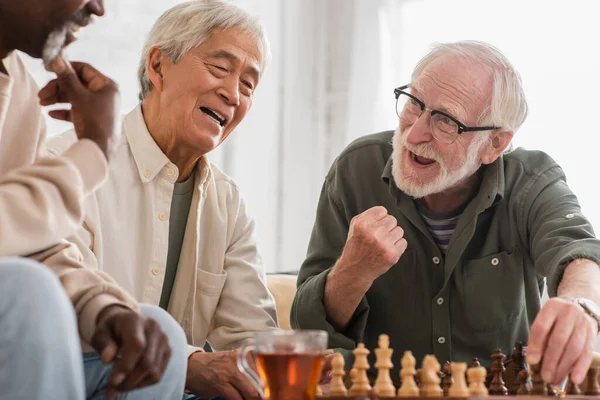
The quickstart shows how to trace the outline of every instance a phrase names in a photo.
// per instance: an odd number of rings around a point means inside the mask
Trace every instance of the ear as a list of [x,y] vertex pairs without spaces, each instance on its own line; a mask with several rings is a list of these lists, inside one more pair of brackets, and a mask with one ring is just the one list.
[[165,57],[160,48],[154,45],[149,51],[148,56],[146,68],[147,68],[147,73],[149,78],[152,83],[153,88],[155,88],[159,91],[161,91],[163,87],[164,61]]
[[494,130],[491,135],[490,141],[487,146],[484,147],[484,152],[481,156],[481,160],[482,164],[490,164],[494,162],[505,150],[509,145],[514,135],[514,131],[500,130]]

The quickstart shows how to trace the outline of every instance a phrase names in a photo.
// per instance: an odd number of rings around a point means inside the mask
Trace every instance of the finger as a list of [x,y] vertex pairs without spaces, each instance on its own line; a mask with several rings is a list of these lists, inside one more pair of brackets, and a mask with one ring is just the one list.
[[232,382],[236,390],[241,394],[243,399],[249,399],[258,396],[258,392],[247,379],[245,376],[241,375],[238,371],[232,379],[231,383]]
[[379,223],[382,228],[383,231],[387,234],[389,234],[394,228],[398,227],[398,224],[396,218],[390,215],[387,215],[387,216],[377,222]]
[[71,114],[71,110],[49,110],[48,115],[54,119],[70,122],[72,122]]
[[124,391],[129,391],[141,387],[140,382],[151,382],[148,384],[154,384],[159,382],[165,369],[162,369],[163,347],[169,347],[168,342],[158,325],[153,319],[147,319],[146,324],[145,333],[146,347],[138,362],[131,373],[127,377],[118,388]]
[[72,65],[61,57],[59,56],[52,64],[51,68],[53,72],[57,73],[59,90],[63,90],[67,93],[72,92],[79,92],[83,87],[77,74]]
[[361,215],[366,218],[372,218],[372,219],[377,221],[382,219],[388,215],[387,209],[385,207],[381,206],[376,206],[369,209],[363,213]]
[[72,66],[74,70],[77,74],[84,86],[91,91],[96,91],[100,90],[106,86],[110,81],[106,76],[101,73],[96,69],[90,65],[86,63],[80,62],[72,62]]
[[407,242],[405,238],[400,238],[394,245],[394,246],[397,252],[402,255],[406,250],[407,248]]
[[396,244],[398,241],[404,237],[404,230],[400,227],[396,226],[392,231],[388,233],[387,238],[387,242],[391,244],[392,246]]
[[59,94],[60,96],[59,89],[58,79],[53,79],[44,86],[38,93],[38,98],[42,101],[49,99],[58,98]]
[[107,364],[113,361],[117,354],[118,350],[117,343],[113,340],[112,336],[108,330],[104,328],[98,328],[95,333],[92,339],[91,344],[92,346],[100,356],[103,362]]
[[224,399],[231,400],[245,400],[240,393],[234,388],[232,387],[222,388],[222,394]]
[[548,383],[556,383],[556,376],[557,368],[562,357],[569,347],[569,340],[577,323],[579,310],[574,307],[561,307],[562,311],[556,319],[547,339],[547,345],[543,352],[542,359],[542,378]]
[[544,307],[543,306],[535,319],[530,329],[530,339],[528,345],[526,359],[529,364],[539,364],[546,347],[547,340],[550,333],[558,312],[557,308],[549,300]]
[[[580,318],[577,318],[570,336],[567,341],[555,371],[553,379],[548,383],[558,384],[562,383],[572,370],[577,361],[582,354],[587,344],[588,334],[587,323],[585,320],[585,315],[581,314]],[[552,339],[550,339],[550,344]]]
[[[578,385],[582,383],[585,378],[590,367],[592,361],[594,348],[596,339],[594,332],[596,328],[592,327],[591,329],[586,329],[587,333],[585,344],[581,354],[577,361],[573,367],[570,375],[572,382]],[[588,320],[588,325],[595,322],[590,321],[591,317],[586,316],[586,320]]]
[[121,347],[120,352],[121,356],[115,363],[109,383],[115,387],[120,385],[134,369],[142,356],[146,348],[146,340],[144,330],[144,318],[138,317],[123,324],[117,327],[119,330],[117,334],[121,341]]

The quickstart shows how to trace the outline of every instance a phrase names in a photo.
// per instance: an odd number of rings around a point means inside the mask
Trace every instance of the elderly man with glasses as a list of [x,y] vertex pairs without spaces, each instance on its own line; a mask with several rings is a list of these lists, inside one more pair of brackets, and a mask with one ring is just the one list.
[[[549,156],[539,151],[508,150],[514,134],[526,119],[527,107],[519,75],[505,57],[493,47],[476,41],[438,45],[416,65],[410,84],[394,89],[400,126],[395,130],[362,137],[354,142],[336,159],[324,182],[307,256],[301,268],[291,318],[293,327],[326,329],[330,334],[330,345],[349,355],[359,341],[374,350],[380,333],[387,333],[398,356],[409,349],[419,361],[427,354],[433,354],[441,361],[468,361],[475,356],[488,368],[496,347],[509,356],[517,342],[528,343],[527,361],[534,364],[542,362],[542,378],[549,383],[561,383],[569,374],[573,382],[581,383],[590,365],[600,317],[596,304],[600,302],[600,245],[588,220],[582,214],[576,198],[567,185],[563,170]],[[551,299],[543,304],[541,295],[546,285]],[[398,362],[391,375],[398,384]]]

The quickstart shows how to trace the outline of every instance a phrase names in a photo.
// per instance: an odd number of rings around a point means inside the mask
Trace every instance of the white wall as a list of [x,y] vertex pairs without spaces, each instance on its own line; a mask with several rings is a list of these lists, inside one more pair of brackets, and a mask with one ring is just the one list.
[[[412,66],[426,52],[430,42],[475,39],[489,41],[505,52],[522,74],[531,108],[530,117],[516,137],[515,144],[549,152],[565,169],[571,187],[579,197],[583,210],[596,227],[600,229],[600,209],[597,205],[596,155],[600,134],[595,118],[600,106],[596,93],[600,92],[600,48],[596,42],[600,34],[600,27],[596,24],[600,3],[595,1],[445,0],[239,0],[240,4],[261,16],[267,27],[272,46],[273,60],[258,88],[253,107],[244,121],[222,147],[211,153],[210,158],[237,181],[257,222],[258,238],[268,271],[297,270],[304,257],[323,178],[333,159],[351,140],[366,134],[395,127],[397,123],[392,89],[409,81]],[[82,32],[80,40],[69,49],[69,57],[90,62],[120,83],[125,113],[137,104],[136,70],[143,40],[151,25],[162,12],[181,0],[105,0],[107,16]],[[41,85],[49,79],[36,60],[29,63]],[[62,133],[69,125],[50,120],[49,133]]]

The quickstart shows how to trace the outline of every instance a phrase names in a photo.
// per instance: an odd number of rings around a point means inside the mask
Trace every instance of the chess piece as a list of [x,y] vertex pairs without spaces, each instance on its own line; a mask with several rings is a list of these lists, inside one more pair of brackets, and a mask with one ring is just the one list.
[[505,356],[501,351],[501,349],[497,349],[491,356],[492,360],[491,369],[493,375],[489,390],[490,395],[507,395],[508,391],[505,385],[502,375],[505,370],[504,364]]
[[526,362],[526,346],[524,346],[522,342],[517,342],[513,353],[512,357],[514,376],[514,380],[509,390],[509,395],[516,395],[520,384],[519,375],[520,371],[529,369]]
[[468,397],[470,393],[465,379],[465,374],[467,367],[467,363],[460,363],[454,362],[450,365],[453,381],[452,385],[448,391],[448,396],[456,398],[464,398]]
[[442,377],[442,382],[441,386],[443,391],[443,396],[448,396],[449,390],[453,383],[454,382],[451,370],[451,365],[449,361],[446,361],[443,366],[442,369],[443,376]]
[[479,362],[477,357],[473,357],[471,361],[468,366],[468,368],[476,368],[481,366]]
[[345,372],[344,368],[345,364],[342,354],[336,353],[332,361],[332,378],[329,392],[331,396],[347,396],[347,390],[344,384],[343,379]]
[[443,397],[443,392],[440,386],[440,379],[438,375],[441,366],[434,355],[426,355],[423,360],[422,365],[422,371],[421,375],[422,385],[420,392],[421,397]]
[[487,373],[485,367],[478,366],[480,367],[473,367],[468,369],[467,374],[469,382],[469,394],[472,396],[488,396],[488,390],[485,384],[486,377]]
[[390,371],[393,367],[392,359],[393,349],[389,349],[389,336],[384,334],[379,336],[378,348],[375,350],[376,356],[376,362],[375,366],[378,370],[377,378],[373,388],[376,395],[382,397],[395,397],[396,390],[392,382],[390,375]]
[[519,385],[517,389],[516,395],[526,395],[530,394],[531,390],[531,382],[529,372],[528,370],[521,370],[518,375]]
[[569,377],[565,390],[565,394],[568,395],[581,395],[582,393],[580,389],[579,385],[574,384],[571,380],[569,375]]
[[422,368],[420,368],[416,370],[416,382],[419,389],[421,389],[422,385]]
[[367,371],[369,368],[367,357],[370,352],[367,348],[366,350],[364,343],[359,343],[357,347],[353,352],[355,359],[353,367],[355,371],[355,377],[349,392],[349,396],[368,396],[369,392],[371,389],[367,375]]
[[546,384],[547,388],[548,396],[550,397],[554,397],[558,396],[558,392],[555,386],[551,384]]
[[530,395],[536,395],[547,396],[548,394],[546,385],[541,376],[541,364],[531,364],[529,370],[531,381],[531,386]]
[[416,369],[416,360],[410,351],[405,351],[404,355],[401,361],[402,369],[401,367],[400,375],[402,384],[398,391],[397,396],[400,397],[419,397],[419,389],[415,381]]
[[587,374],[587,384],[585,390],[584,395],[589,396],[600,396],[600,388],[598,384],[598,377],[600,372],[600,368],[596,367],[590,367]]

